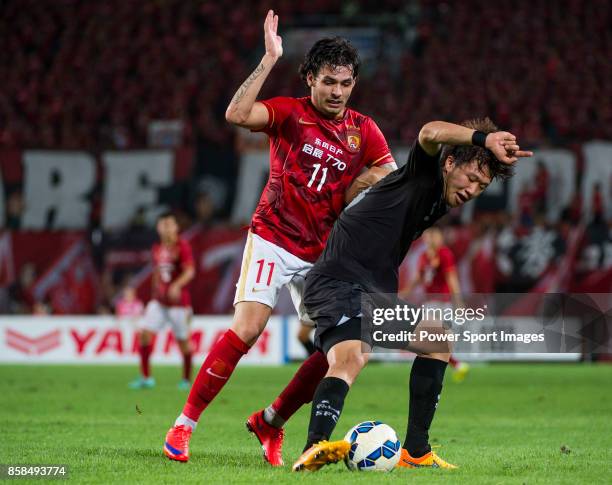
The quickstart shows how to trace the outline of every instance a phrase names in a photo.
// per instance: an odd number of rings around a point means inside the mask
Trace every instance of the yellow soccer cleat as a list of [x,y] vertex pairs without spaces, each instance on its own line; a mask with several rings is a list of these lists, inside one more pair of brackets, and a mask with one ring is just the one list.
[[458,467],[445,461],[432,451],[418,458],[413,458],[406,449],[401,449],[401,456],[396,468],[417,468],[426,467],[437,468],[456,469]]
[[459,366],[454,371],[452,378],[454,382],[459,383],[464,381],[467,375],[470,370],[470,366],[466,363],[463,362],[459,364]]
[[343,439],[338,441],[322,441],[312,446],[302,454],[292,467],[292,471],[317,471],[323,466],[343,460],[350,450],[350,444]]

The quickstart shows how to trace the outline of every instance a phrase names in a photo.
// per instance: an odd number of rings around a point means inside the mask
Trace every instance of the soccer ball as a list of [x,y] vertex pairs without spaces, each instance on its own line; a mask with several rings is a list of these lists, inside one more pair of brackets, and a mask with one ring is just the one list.
[[350,445],[350,450],[345,459],[345,463],[348,468],[353,471],[392,471],[399,460],[401,451],[401,445],[394,430],[389,426],[379,421],[367,421],[359,424],[352,428],[347,434],[345,439]]

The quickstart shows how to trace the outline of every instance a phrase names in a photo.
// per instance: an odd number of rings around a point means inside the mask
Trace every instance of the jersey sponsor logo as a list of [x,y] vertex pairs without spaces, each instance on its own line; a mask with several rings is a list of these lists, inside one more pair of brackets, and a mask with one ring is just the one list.
[[320,147],[334,154],[339,155],[343,154],[343,151],[334,145],[326,141],[324,141],[318,138],[316,138],[314,144],[315,145]]
[[301,116],[298,121],[300,123],[298,124],[307,125],[317,125],[317,123],[315,122],[304,120]]
[[347,135],[347,143],[349,151],[354,152],[354,153],[359,151],[361,146],[361,137],[360,130],[356,128],[347,128],[346,137]]

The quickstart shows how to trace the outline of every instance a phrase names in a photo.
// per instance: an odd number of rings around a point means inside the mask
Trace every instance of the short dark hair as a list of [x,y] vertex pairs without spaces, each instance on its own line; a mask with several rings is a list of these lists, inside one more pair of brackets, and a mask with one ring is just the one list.
[[164,211],[157,216],[157,222],[167,218],[174,218],[176,221],[176,215],[171,211]]
[[[452,156],[456,165],[462,165],[476,159],[479,170],[484,172],[484,167],[488,168],[491,180],[497,179],[506,179],[510,177],[514,174],[513,166],[500,162],[490,150],[480,147],[471,145],[463,146],[459,146],[445,145],[442,150],[440,158],[443,164],[448,156]],[[466,120],[459,125],[486,133],[493,133],[499,131],[498,127],[492,122],[489,117]]]
[[360,59],[357,50],[347,39],[337,36],[332,38],[323,38],[316,42],[305,56],[304,60],[300,66],[298,71],[302,79],[305,83],[309,72],[316,77],[321,69],[326,65],[333,69],[343,66],[350,66],[352,71],[352,76],[355,80],[359,74]]

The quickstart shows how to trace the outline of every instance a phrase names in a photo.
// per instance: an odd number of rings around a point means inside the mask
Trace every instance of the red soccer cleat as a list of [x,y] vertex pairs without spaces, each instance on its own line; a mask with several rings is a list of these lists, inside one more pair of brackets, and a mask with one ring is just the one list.
[[273,466],[283,466],[282,453],[282,445],[284,437],[284,429],[274,427],[265,422],[263,418],[263,409],[252,414],[248,419],[246,423],[247,429],[256,436],[262,446],[264,459]]
[[164,453],[169,459],[183,462],[187,462],[189,458],[189,441],[192,433],[192,429],[183,425],[180,425],[171,427],[166,436],[163,449]]

